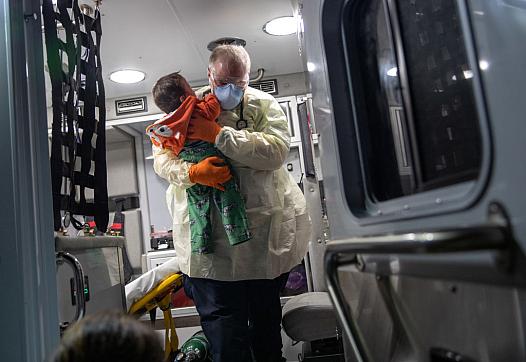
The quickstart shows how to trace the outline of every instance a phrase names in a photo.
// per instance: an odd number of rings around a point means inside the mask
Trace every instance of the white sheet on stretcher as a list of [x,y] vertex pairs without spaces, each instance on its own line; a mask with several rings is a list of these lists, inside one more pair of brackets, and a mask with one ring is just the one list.
[[160,283],[163,279],[172,274],[180,272],[179,265],[175,257],[145,273],[125,286],[126,301],[128,310],[130,309],[131,305],[140,299]]

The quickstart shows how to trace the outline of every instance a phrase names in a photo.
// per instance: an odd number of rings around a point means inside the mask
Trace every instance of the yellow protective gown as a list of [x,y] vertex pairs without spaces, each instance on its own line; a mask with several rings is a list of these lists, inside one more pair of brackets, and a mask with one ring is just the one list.
[[235,246],[229,244],[217,209],[212,207],[211,218],[213,227],[212,236],[213,252],[209,254],[191,254],[190,233],[186,189],[194,184],[188,178],[188,171],[191,164],[177,158],[171,151],[154,147],[154,168],[156,173],[171,184],[166,193],[168,206],[173,220],[173,234],[176,257],[182,272],[192,277],[229,281],[252,279],[270,279],[290,270],[302,260],[307,250],[311,227],[304,196],[292,177],[282,166],[289,152],[290,138],[285,115],[278,103],[272,96],[248,86],[245,92],[243,102],[243,116],[248,127],[237,131],[236,124],[239,119],[239,107],[231,111],[222,111],[218,121],[223,127],[216,139],[216,147],[229,158],[233,172],[238,178],[241,192],[245,199],[248,219],[253,238],[245,243]]

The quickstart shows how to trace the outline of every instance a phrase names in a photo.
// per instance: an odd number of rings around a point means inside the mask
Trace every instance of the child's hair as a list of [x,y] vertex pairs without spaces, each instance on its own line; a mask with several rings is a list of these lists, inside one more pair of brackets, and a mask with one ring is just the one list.
[[179,99],[186,94],[186,87],[187,82],[185,78],[178,73],[180,72],[174,72],[158,79],[152,90],[155,104],[165,113],[169,113],[174,111],[181,105],[182,101]]
[[152,329],[122,312],[115,311],[113,312],[103,312],[87,316],[67,329],[58,348],[51,362],[145,362],[161,362],[165,359],[159,338]]

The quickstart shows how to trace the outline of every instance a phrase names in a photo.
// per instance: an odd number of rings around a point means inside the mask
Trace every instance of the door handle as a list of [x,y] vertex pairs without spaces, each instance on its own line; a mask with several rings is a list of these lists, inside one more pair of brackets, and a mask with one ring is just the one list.
[[345,300],[338,276],[338,268],[345,265],[357,265],[359,260],[356,254],[429,254],[463,252],[489,250],[501,250],[507,248],[511,239],[509,231],[505,227],[487,226],[471,228],[385,235],[358,237],[328,243],[325,253],[325,276],[329,294],[335,306],[336,313],[345,333],[348,337],[358,362],[365,362],[372,361],[363,337],[360,332],[357,322],[353,317],[349,306]]
[[433,347],[430,351],[430,356],[431,362],[476,362],[476,361],[466,356],[460,354],[453,351],[441,348]]
[[[56,260],[57,266],[64,262],[70,265],[74,272],[74,283],[76,291],[75,295],[76,303],[76,309],[75,316],[72,322],[78,321],[84,317],[86,308],[86,299],[84,290],[85,288],[85,278],[81,263],[79,261],[75,256],[67,252],[57,252],[56,255]],[[65,330],[69,324],[68,322],[63,322],[60,326],[61,331]]]

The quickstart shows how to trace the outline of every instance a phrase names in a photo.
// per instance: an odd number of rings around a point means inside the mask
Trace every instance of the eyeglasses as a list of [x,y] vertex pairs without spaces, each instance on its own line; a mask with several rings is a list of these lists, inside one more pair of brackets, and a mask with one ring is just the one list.
[[238,87],[243,89],[248,85],[249,81],[249,76],[247,73],[242,79],[238,77],[228,77],[216,78],[213,71],[210,71],[211,79],[213,83],[216,87],[219,87],[224,86],[228,84],[233,84]]

